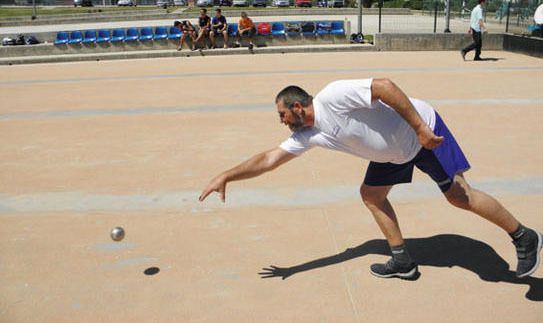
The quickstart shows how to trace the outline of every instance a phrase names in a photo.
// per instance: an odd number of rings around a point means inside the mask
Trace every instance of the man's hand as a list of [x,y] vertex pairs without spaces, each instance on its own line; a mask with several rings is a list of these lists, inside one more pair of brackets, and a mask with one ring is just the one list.
[[444,137],[442,136],[436,136],[430,128],[426,125],[422,127],[421,128],[421,129],[416,132],[420,144],[425,148],[430,150],[435,148],[439,146],[444,141]]
[[207,186],[202,192],[199,198],[200,203],[201,202],[205,200],[207,196],[213,192],[218,192],[220,195],[221,200],[224,204],[225,200],[225,196],[226,186],[227,181],[225,176],[221,174],[210,181],[210,182]]

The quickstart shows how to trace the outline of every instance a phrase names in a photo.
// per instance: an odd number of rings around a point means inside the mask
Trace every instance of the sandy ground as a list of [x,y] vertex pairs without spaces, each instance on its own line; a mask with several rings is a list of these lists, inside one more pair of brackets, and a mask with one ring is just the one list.
[[[430,101],[449,125],[474,167],[465,175],[473,185],[493,194],[525,224],[543,230],[543,141],[541,137],[543,60],[505,52],[483,52],[483,56],[501,58],[497,61],[463,62],[457,52],[395,53],[349,53],[208,57],[54,64],[0,67],[0,322],[456,322],[540,322],[543,315],[543,267],[528,279],[515,279],[516,256],[509,237],[487,221],[448,205],[435,185],[424,175],[416,172],[413,184],[395,187],[391,199],[396,208],[411,252],[420,265],[421,276],[417,281],[385,280],[370,276],[369,264],[387,259],[388,252],[380,231],[356,194],[368,162],[347,155],[315,149],[272,172],[255,179],[228,184],[227,204],[222,205],[215,194],[202,204],[195,200],[211,176],[262,150],[275,147],[290,134],[288,129],[280,125],[273,104],[274,95],[287,84],[299,84],[314,94],[331,80],[347,78],[390,77],[410,95]],[[113,242],[108,235],[113,226],[123,226],[127,234],[123,242]],[[277,266],[276,277],[263,279],[257,274],[270,265]],[[143,274],[150,266],[161,270],[153,276]]]

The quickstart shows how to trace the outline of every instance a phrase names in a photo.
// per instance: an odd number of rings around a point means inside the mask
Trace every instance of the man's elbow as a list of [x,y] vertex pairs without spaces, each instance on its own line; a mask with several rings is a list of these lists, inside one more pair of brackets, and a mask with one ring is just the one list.
[[378,79],[373,79],[371,88],[372,92],[372,101],[379,99],[381,99],[385,94],[390,92],[394,87],[395,86],[393,82],[388,78],[376,78]]

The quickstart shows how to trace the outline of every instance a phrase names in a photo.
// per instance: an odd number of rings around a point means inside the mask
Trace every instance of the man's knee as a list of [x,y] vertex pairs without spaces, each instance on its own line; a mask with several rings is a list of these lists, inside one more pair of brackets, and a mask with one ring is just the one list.
[[380,205],[385,201],[388,194],[389,189],[388,187],[370,186],[362,184],[360,188],[360,193],[362,200],[367,207],[371,208],[372,206],[376,206]]
[[471,189],[465,180],[461,177],[459,178],[455,178],[450,188],[444,194],[448,201],[453,205],[460,208],[468,210],[471,209]]

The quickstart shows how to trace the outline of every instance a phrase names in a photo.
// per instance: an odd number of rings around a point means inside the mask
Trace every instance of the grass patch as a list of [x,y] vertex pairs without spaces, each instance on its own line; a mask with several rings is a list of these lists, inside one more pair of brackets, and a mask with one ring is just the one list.
[[[120,12],[139,12],[153,10],[160,10],[155,6],[139,6],[137,7],[55,7],[51,8],[45,7],[37,7],[37,16],[58,15],[87,14],[107,12],[105,13]],[[9,17],[17,17],[32,16],[34,10],[30,7],[26,7],[22,8],[0,8],[0,18]]]

